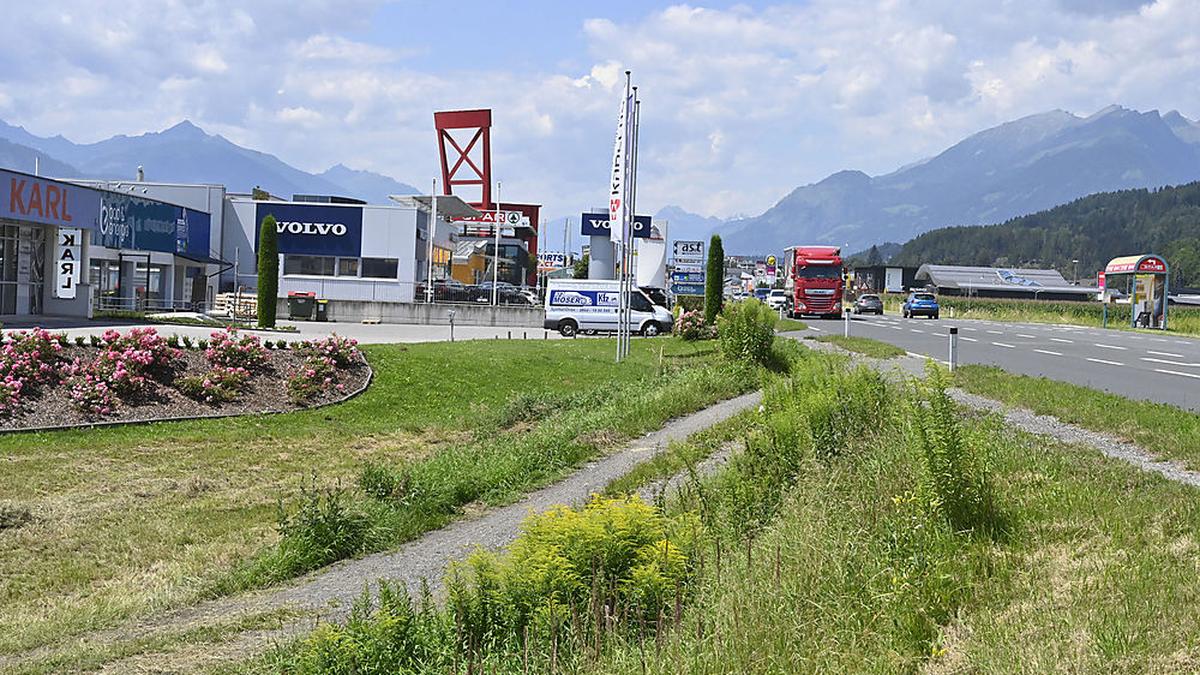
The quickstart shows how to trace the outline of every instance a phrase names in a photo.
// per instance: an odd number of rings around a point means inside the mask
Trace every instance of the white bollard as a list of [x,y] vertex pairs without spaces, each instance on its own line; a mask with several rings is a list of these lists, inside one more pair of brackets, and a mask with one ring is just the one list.
[[949,327],[949,369],[952,373],[955,371],[957,363],[958,339],[958,327]]
[[844,310],[844,337],[849,338],[851,335],[851,312],[848,310]]

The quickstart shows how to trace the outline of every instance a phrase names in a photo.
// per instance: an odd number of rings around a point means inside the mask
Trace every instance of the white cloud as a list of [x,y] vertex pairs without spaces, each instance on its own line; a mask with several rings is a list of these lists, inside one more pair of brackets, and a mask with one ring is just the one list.
[[6,120],[45,135],[62,133],[79,142],[161,128],[182,118],[308,169],[317,171],[337,162],[384,172],[420,186],[437,173],[432,111],[443,108],[493,107],[493,163],[509,197],[545,202],[549,214],[567,214],[602,203],[617,101],[625,68],[633,69],[644,101],[640,202],[650,209],[669,204],[718,215],[759,212],[798,185],[847,167],[879,173],[939,151],[962,136],[1014,117],[1054,108],[1088,113],[1110,103],[1200,114],[1200,3],[1166,0],[1142,7],[1127,0],[1027,0],[1019,4],[941,0],[815,0],[804,4],[716,9],[690,5],[666,6],[625,24],[602,18],[579,22],[583,57],[532,72],[503,72],[487,66],[427,73],[410,66],[411,55],[446,48],[447,41],[418,31],[399,48],[362,39],[377,3],[372,0],[166,3],[150,0],[130,0],[117,12],[78,0],[58,3],[23,3],[0,28],[0,105]]

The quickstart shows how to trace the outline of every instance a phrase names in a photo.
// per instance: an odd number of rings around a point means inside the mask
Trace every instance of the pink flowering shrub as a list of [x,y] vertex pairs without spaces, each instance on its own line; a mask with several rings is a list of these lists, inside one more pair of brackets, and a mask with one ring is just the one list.
[[66,382],[69,389],[69,396],[74,405],[90,417],[101,417],[111,414],[115,408],[117,400],[113,390],[103,378],[90,371],[77,360],[71,367],[73,374],[69,376]]
[[301,352],[307,355],[325,357],[332,359],[336,367],[345,367],[361,361],[361,354],[357,346],[357,340],[333,334],[325,338],[301,343],[300,348]]
[[678,318],[674,332],[686,341],[716,339],[716,326],[706,323],[702,312],[697,310],[682,313]]
[[268,352],[257,337],[252,335],[240,335],[236,329],[230,327],[223,331],[213,332],[205,353],[206,359],[215,366],[227,368],[242,368],[248,370],[260,370],[266,367],[269,359]]
[[332,357],[312,355],[306,358],[300,368],[288,381],[287,386],[289,397],[294,403],[302,403],[315,397],[331,388],[335,388],[339,391],[344,390],[344,385],[337,383],[336,364]]
[[168,345],[167,341],[152,328],[135,328],[123,335],[114,330],[108,330],[103,335],[99,354],[87,369],[87,373],[104,382],[110,392],[120,398],[129,398],[145,395],[150,389],[153,379],[160,379],[170,374],[173,362],[180,357],[181,351]]
[[4,379],[0,381],[0,414],[9,413],[13,411],[20,402],[20,394],[24,384],[21,379],[15,378],[11,375],[6,375]]
[[211,404],[215,404],[234,400],[241,393],[250,377],[249,371],[240,367],[230,368],[218,366],[203,375],[197,375],[184,377],[178,380],[176,384],[177,388],[188,397]]
[[12,413],[20,403],[24,392],[58,382],[62,376],[61,369],[65,360],[62,354],[66,335],[52,334],[38,327],[30,331],[12,332],[0,348],[0,414]]

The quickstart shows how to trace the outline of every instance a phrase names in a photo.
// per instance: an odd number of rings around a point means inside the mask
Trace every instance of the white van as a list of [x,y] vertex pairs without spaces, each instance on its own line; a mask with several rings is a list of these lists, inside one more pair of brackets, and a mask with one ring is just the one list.
[[[616,331],[618,327],[619,281],[595,280],[552,279],[548,281],[545,297],[545,328],[559,331],[564,337],[571,337],[580,331]],[[664,307],[654,304],[644,292],[635,288],[630,298],[630,328],[646,336],[655,336],[662,332],[671,332],[674,316]]]

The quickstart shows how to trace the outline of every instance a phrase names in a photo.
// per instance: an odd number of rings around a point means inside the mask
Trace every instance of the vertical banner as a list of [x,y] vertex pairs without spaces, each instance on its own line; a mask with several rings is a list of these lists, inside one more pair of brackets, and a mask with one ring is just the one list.
[[609,222],[616,225],[609,228],[610,239],[615,243],[623,243],[625,235],[623,225],[625,221],[627,185],[626,187],[630,136],[629,131],[630,114],[629,115],[632,98],[627,90],[621,104],[615,138],[609,202]]
[[55,297],[65,299],[74,299],[76,295],[76,290],[81,278],[81,246],[82,230],[78,228],[67,228],[59,227],[56,231],[55,254],[56,281],[55,286]]

